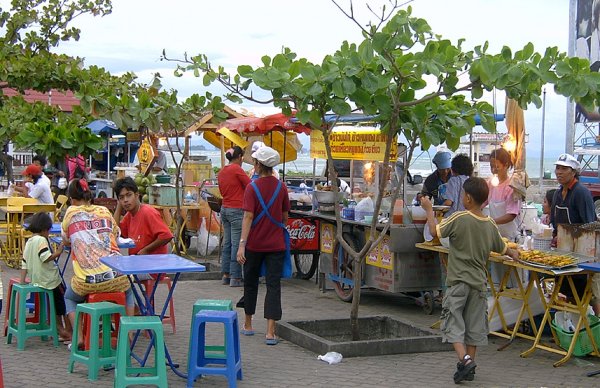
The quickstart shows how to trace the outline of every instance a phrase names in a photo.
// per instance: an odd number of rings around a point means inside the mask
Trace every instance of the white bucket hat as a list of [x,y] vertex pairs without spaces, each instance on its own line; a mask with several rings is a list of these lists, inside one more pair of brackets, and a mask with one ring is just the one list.
[[278,152],[272,148],[267,146],[262,146],[252,153],[252,157],[262,164],[267,167],[274,167],[280,163],[280,157]]
[[576,158],[569,154],[564,153],[559,156],[557,160],[554,164],[569,167],[579,172],[581,168],[579,161]]
[[261,147],[267,146],[261,141],[255,141],[252,146],[253,147],[251,149],[253,154],[255,152]]

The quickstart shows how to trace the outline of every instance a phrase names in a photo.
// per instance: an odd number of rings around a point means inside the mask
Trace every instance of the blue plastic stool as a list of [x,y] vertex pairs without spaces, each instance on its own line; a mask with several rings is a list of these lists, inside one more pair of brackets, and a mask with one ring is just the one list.
[[[223,311],[203,310],[193,316],[192,329],[192,334],[189,353],[191,357],[188,364],[188,372],[187,387],[193,387],[194,381],[203,374],[210,375],[222,375],[226,376],[230,387],[236,387],[237,382],[236,379],[243,380],[237,313],[234,311]],[[207,357],[205,350],[205,342],[206,323],[221,323],[224,325],[225,339],[225,358],[220,357],[216,358]]]
[[[17,336],[17,350],[24,350],[26,338],[39,336],[45,342],[48,336],[53,336],[53,346],[58,347],[58,336],[54,300],[52,290],[48,290],[40,287],[29,284],[13,284],[10,297],[11,299],[8,312],[7,344],[11,344],[13,335]],[[40,307],[39,320],[37,323],[26,322],[26,306],[27,294],[39,294]]]
[[[233,302],[229,300],[202,299],[198,299],[193,306],[192,316],[195,316],[198,312],[206,310],[221,311],[233,311]],[[223,345],[205,345],[205,357],[216,358],[225,358],[226,354],[225,349],[226,338],[224,333]],[[193,321],[190,328],[190,338],[192,337]],[[191,357],[188,353],[188,361]]]

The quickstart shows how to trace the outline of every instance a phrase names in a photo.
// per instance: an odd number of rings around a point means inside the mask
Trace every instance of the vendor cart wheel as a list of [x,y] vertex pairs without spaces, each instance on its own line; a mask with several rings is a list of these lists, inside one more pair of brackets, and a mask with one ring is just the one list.
[[429,292],[425,292],[423,295],[423,307],[422,305],[423,310],[426,314],[430,315],[433,313],[434,305],[434,300],[432,294]]
[[[336,242],[332,259],[332,265],[333,273],[338,275],[342,279],[354,280],[354,272],[355,264],[352,259],[352,258],[343,248],[338,242]],[[353,298],[353,286],[339,281],[333,281],[335,290],[338,297],[345,302],[351,302]],[[345,239],[355,250],[358,250],[356,242],[352,239]]]
[[319,257],[319,253],[312,253],[314,254],[306,253],[294,253],[294,262],[296,267],[297,273],[296,277],[300,279],[307,280],[312,278],[316,270],[318,263]]

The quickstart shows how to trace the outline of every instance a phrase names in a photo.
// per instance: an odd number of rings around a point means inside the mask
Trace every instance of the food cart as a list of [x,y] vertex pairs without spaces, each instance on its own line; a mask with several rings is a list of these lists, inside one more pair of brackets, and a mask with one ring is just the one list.
[[[415,244],[423,241],[423,224],[406,223],[408,224],[392,224],[381,242],[367,254],[359,286],[413,297],[430,314],[433,310],[434,301],[433,294],[441,287],[441,273],[439,260],[435,254],[416,249]],[[310,220],[318,224],[321,287],[325,290],[327,282],[330,282],[339,298],[345,301],[352,301],[352,291],[356,284],[354,277],[355,263],[335,237],[337,224],[333,208],[340,203],[339,193],[316,191],[318,206],[309,211],[305,210],[291,210],[291,217]],[[368,167],[370,161],[372,166],[370,171],[365,170],[362,182],[353,182],[349,185],[356,191],[361,188],[374,193],[378,185],[378,179],[388,179],[378,163],[384,160],[385,138],[377,129],[371,128],[344,127],[334,129],[335,136],[330,137],[333,159],[363,160]],[[370,232],[371,222],[357,216],[358,220],[342,218],[341,223],[343,239],[357,251],[364,245]],[[311,157],[323,157],[324,151],[318,131],[313,131],[311,135]],[[405,157],[404,148],[399,151],[394,143],[391,161],[395,161],[397,153],[401,153],[401,160]],[[384,229],[385,224],[377,222],[375,228],[380,231]],[[395,182],[403,182],[404,176],[397,176]],[[382,222],[392,222],[391,216],[387,221],[382,218]],[[359,199],[355,192],[352,197]]]

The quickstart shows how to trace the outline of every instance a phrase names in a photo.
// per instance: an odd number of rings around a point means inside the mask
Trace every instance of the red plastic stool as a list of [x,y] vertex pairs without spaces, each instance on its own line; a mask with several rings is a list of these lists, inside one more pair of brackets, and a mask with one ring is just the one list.
[[[169,315],[165,315],[162,321],[163,324],[167,323],[172,326],[172,333],[175,334],[176,332],[175,311],[174,307],[173,296],[169,302]],[[155,284],[155,279],[154,279],[140,281],[144,286],[147,298],[148,297],[149,299]],[[172,287],[172,283],[171,279],[167,276],[163,276],[160,280],[160,284],[166,284],[168,288],[168,292],[170,292]],[[154,306],[154,300],[151,300],[152,306]]]
[[0,388],[4,388],[3,374],[2,367],[2,363],[0,358]]
[[[8,295],[6,301],[5,307],[4,328],[4,336],[7,336],[8,326],[8,322],[9,308],[11,299],[12,289],[13,284],[20,284],[20,278],[10,278],[8,286]],[[26,318],[27,322],[35,323],[39,322],[40,311],[39,310],[39,295],[35,293],[34,300],[34,315]],[[26,278],[26,282],[30,282],[30,279]],[[15,316],[19,315],[17,312]]]
[[[86,298],[87,303],[105,302],[110,302],[121,305],[126,306],[126,298],[124,292],[115,292],[113,293],[96,293],[88,294]],[[90,350],[90,343],[91,327],[88,314],[82,314],[83,335],[84,345],[84,350]],[[120,314],[113,314],[112,321],[115,326],[115,330],[111,334],[111,344],[116,347],[118,334]],[[106,331],[106,328],[102,329]],[[100,344],[101,342],[101,337],[100,338]]]

